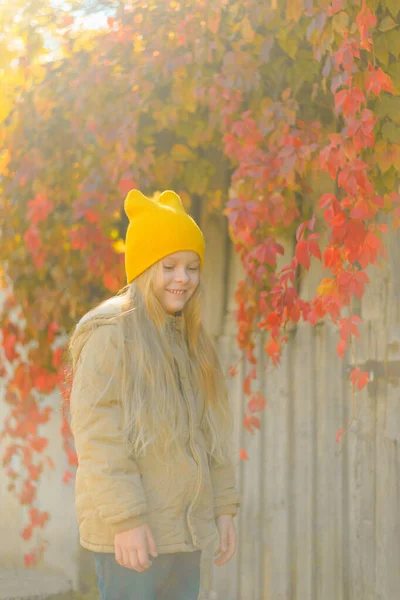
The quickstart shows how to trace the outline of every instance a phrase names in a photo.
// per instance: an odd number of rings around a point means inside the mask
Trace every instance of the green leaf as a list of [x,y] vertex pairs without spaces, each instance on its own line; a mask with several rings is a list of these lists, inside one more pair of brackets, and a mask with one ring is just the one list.
[[400,55],[400,29],[393,29],[385,34],[389,51],[389,53],[393,55],[396,60]]
[[392,15],[394,19],[396,19],[399,13],[400,9],[400,5],[398,0],[384,0],[383,3],[388,9]]
[[343,35],[344,31],[348,28],[349,22],[349,16],[346,12],[342,11],[339,13],[334,15],[332,19],[332,29],[341,35]]
[[382,181],[387,191],[392,191],[395,189],[398,178],[398,174],[394,167],[393,166],[383,175],[382,176]]
[[392,17],[388,15],[389,16],[384,17],[380,23],[378,27],[379,30],[383,32],[389,31],[397,26],[397,24]]
[[400,127],[397,127],[393,125],[393,123],[386,122],[383,126],[382,129],[382,135],[384,139],[392,143],[396,144],[400,144]]
[[195,160],[196,156],[188,147],[181,144],[175,144],[171,149],[171,155],[174,160],[183,162]]
[[278,42],[283,51],[291,58],[294,60],[296,56],[298,50],[299,42],[298,38],[292,32],[287,29],[282,29],[277,35]]
[[392,64],[391,64],[388,69],[388,73],[392,79],[393,81],[395,92],[398,95],[400,95],[400,62],[396,62]]
[[377,37],[374,41],[374,49],[376,57],[383,66],[387,67],[389,62],[389,49],[387,40],[387,36],[382,34]]
[[394,122],[400,125],[400,98],[390,95],[382,95],[381,99],[377,103],[375,111],[378,117],[383,118],[388,117]]

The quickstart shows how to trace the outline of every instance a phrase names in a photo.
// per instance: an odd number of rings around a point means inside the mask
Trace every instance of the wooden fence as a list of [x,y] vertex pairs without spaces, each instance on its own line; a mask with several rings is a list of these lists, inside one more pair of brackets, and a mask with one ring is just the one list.
[[[356,398],[357,417],[344,437],[343,450],[336,440],[337,429],[345,429],[351,418],[352,399],[348,375],[354,359],[349,352],[343,361],[337,356],[338,330],[328,322],[314,327],[302,324],[292,330],[280,367],[272,373],[263,351],[258,352],[263,371],[260,387],[269,403],[262,416],[262,431],[252,436],[243,429],[242,422],[245,404],[242,387],[247,368],[242,364],[240,374],[229,382],[236,413],[236,448],[247,448],[249,461],[237,461],[238,483],[243,496],[243,505],[236,521],[239,543],[237,551],[231,562],[221,568],[212,566],[212,557],[204,556],[203,597],[228,600],[397,600],[400,596],[400,451],[400,399],[399,395],[400,357],[400,240],[393,235],[388,245],[388,263],[369,272],[371,283],[362,302],[351,309],[365,321],[360,328],[361,339],[357,344],[357,360],[362,369],[370,371],[372,381]],[[233,313],[233,291],[240,273],[237,260],[228,245],[228,257],[218,259],[220,265],[229,265],[223,272],[215,268],[208,275],[208,313],[212,312],[211,323],[226,368],[238,360]],[[211,230],[207,228],[209,253],[223,251],[223,231],[213,224]],[[307,298],[314,292],[321,273],[316,267],[303,283],[302,295]],[[226,293],[214,289],[225,280]],[[217,305],[220,297],[229,299],[228,305]],[[224,320],[218,334],[218,315]]]

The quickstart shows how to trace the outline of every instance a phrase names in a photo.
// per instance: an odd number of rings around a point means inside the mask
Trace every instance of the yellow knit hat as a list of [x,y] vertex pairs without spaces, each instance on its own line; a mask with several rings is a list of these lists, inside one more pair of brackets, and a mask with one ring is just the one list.
[[200,229],[193,219],[186,213],[180,198],[175,192],[169,190],[162,192],[156,201],[147,197],[138,190],[134,189],[129,192],[124,203],[124,208],[129,220],[125,243],[125,266],[127,281],[129,283],[149,267],[167,255],[178,251],[191,250],[198,254],[203,267],[205,243],[203,235]]

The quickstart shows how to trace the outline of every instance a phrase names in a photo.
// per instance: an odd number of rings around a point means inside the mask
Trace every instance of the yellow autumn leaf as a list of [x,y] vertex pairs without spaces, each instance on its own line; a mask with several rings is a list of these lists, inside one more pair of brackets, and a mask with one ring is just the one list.
[[125,252],[125,244],[123,240],[121,238],[114,243],[113,242],[112,246],[114,250],[117,254],[121,254]]
[[171,151],[171,155],[174,160],[184,162],[194,160],[196,159],[196,155],[187,147],[181,144],[176,144],[172,147]]
[[335,280],[331,278],[324,278],[320,283],[317,289],[317,293],[322,296],[327,296],[331,294],[334,290],[335,286]]
[[10,161],[10,151],[7,149],[0,153],[0,173],[4,175],[8,175],[8,168],[7,168]]

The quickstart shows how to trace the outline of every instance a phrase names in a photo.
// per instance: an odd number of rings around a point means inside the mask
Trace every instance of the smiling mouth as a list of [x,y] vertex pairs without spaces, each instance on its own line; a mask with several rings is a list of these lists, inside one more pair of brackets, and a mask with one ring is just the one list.
[[177,296],[181,296],[186,293],[186,290],[166,290],[169,292]]

